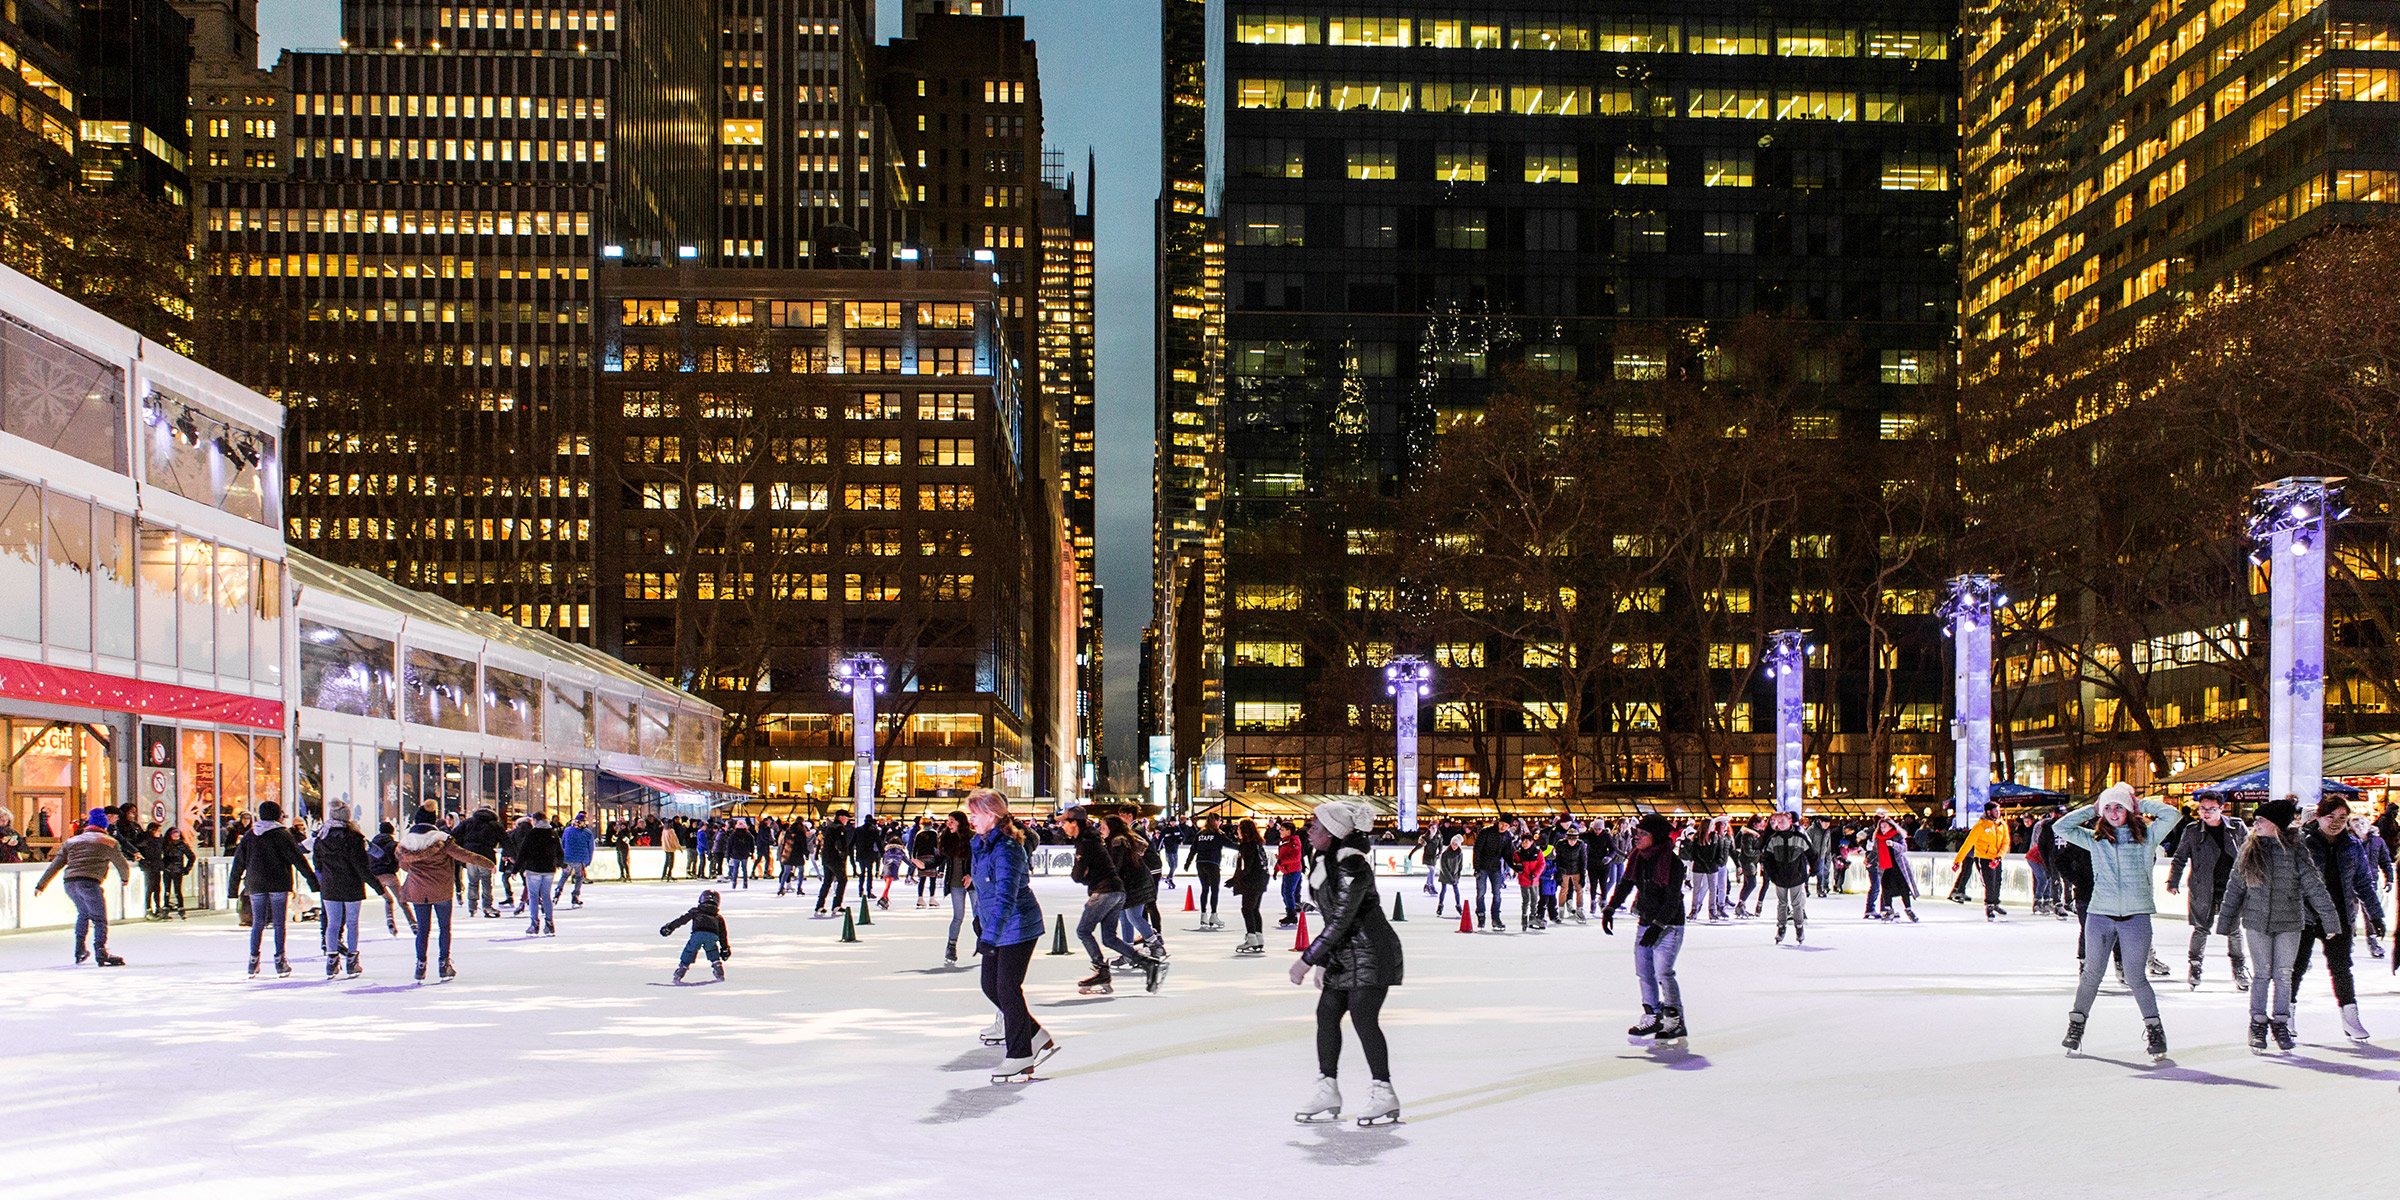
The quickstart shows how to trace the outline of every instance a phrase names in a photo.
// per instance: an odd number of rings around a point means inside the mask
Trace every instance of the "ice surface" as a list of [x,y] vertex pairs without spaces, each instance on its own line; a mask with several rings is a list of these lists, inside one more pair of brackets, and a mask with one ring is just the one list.
[[[1681,965],[1692,1036],[1688,1054],[1652,1053],[1622,1036],[1637,1011],[1629,928],[1462,936],[1410,882],[1386,879],[1406,892],[1408,976],[1385,1010],[1406,1123],[1383,1130],[1292,1123],[1313,1083],[1313,994],[1287,983],[1291,933],[1268,928],[1264,960],[1231,958],[1238,932],[1199,934],[1177,891],[1165,907],[1173,966],[1162,995],[1076,996],[1082,958],[1036,956],[1028,992],[1065,1049],[1039,1083],[994,1087],[975,1032],[990,1019],[973,971],[938,968],[948,908],[915,910],[905,884],[856,945],[771,886],[726,896],[736,953],[724,985],[667,986],[678,947],[655,930],[691,903],[698,884],[600,884],[560,917],[557,939],[526,939],[518,921],[461,918],[455,984],[412,987],[410,949],[385,935],[373,904],[363,981],[323,981],[315,924],[294,926],[294,976],[245,981],[243,934],[225,918],[120,927],[111,944],[132,966],[72,969],[62,931],[0,937],[0,1194],[16,1198],[162,1196],[1210,1197],[1317,1194],[1412,1196],[2321,1196],[2370,1184],[2384,1174],[2377,1141],[2293,1142],[2312,1120],[2354,1133],[2383,1129],[2400,1079],[2400,1051],[2343,1041],[2321,966],[2303,983],[2299,1054],[2253,1058],[2219,943],[2197,994],[2181,983],[2183,920],[2159,919],[2161,951],[2179,975],[2160,987],[2174,1058],[2149,1065],[2132,1001],[2112,985],[2095,1008],[2083,1059],[2059,1050],[2072,981],[2073,927],[2020,913],[1997,925],[1934,897],[1918,926],[1861,923],[1857,896],[1816,901],[1807,949],[1773,947],[1772,921],[1694,927]],[[2360,949],[2368,1027],[2400,1036],[2392,975]],[[1072,915],[1072,885],[1042,880],[1045,912]],[[1353,1043],[1342,1080],[1354,1106],[1369,1082]]]

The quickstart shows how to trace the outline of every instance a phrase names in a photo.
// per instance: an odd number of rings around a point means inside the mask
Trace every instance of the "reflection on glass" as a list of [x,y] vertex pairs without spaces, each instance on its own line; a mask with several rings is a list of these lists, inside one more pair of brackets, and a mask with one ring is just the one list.
[[300,628],[301,702],[305,707],[362,717],[393,719],[396,715],[396,648],[394,642],[304,620]]
[[413,723],[469,732],[479,730],[477,670],[474,662],[424,650],[407,650],[403,684],[406,719]]
[[[42,550],[40,491],[34,485],[0,478],[0,596],[31,598],[40,595]],[[40,604],[21,599],[16,603],[0,605],[0,635],[32,643],[41,641]]]
[[186,535],[181,539],[182,557],[180,612],[181,640],[180,662],[184,671],[213,672],[216,666],[213,622],[215,566],[214,546],[204,539]]
[[252,583],[250,556],[237,548],[220,545],[216,551],[217,655],[219,674],[231,677],[246,677],[250,664],[250,591]]
[[94,649],[100,654],[130,659],[136,654],[135,553],[133,518],[101,508],[96,512],[94,556]]
[[175,531],[140,521],[137,526],[139,550],[139,609],[141,652],[144,662],[172,667],[177,660],[177,575],[181,536]]
[[[87,502],[50,491],[45,498],[46,561],[44,571],[43,608],[47,617],[46,646],[85,651],[91,648],[91,582],[93,569],[91,535],[92,506]],[[18,602],[0,593],[0,603]]]

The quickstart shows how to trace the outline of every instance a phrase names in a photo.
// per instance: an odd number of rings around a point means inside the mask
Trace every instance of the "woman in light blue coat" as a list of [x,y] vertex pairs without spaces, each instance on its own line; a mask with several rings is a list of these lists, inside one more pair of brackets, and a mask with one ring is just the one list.
[[[2121,782],[2108,787],[2094,804],[2068,813],[2054,824],[2055,835],[2086,851],[2092,859],[2092,890],[2084,927],[2086,953],[2064,1046],[2071,1052],[2079,1050],[2088,1014],[2110,963],[2120,949],[2127,963],[2144,964],[2150,958],[2155,902],[2152,871],[2162,843],[2182,818],[2177,810],[2157,801],[2138,800],[2131,786]],[[2147,1051],[2154,1059],[2166,1056],[2167,1046],[2156,998],[2146,972],[2132,968],[2124,976],[2145,1021]]]

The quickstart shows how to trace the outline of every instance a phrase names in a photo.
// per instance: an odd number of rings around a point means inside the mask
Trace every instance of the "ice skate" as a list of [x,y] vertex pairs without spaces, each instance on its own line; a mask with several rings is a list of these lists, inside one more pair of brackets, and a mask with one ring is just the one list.
[[2172,972],[2153,950],[2148,960],[2148,971],[2151,976],[2157,978],[2166,978],[2171,976]]
[[542,928],[542,936],[548,937],[555,936],[555,927],[550,921],[544,921]]
[[1364,1107],[1356,1116],[1356,1125],[1365,1128],[1398,1123],[1401,1119],[1399,1102],[1394,1088],[1388,1081],[1376,1080],[1371,1085],[1369,1098]]
[[1235,954],[1251,957],[1263,956],[1263,934],[1259,935],[1246,935],[1242,943],[1236,947]]
[[1312,1124],[1338,1121],[1341,1115],[1342,1102],[1336,1078],[1321,1075],[1317,1081],[1315,1092],[1306,1104],[1294,1114],[1295,1122]]
[[325,976],[329,979],[335,978],[339,974],[342,957],[338,954],[327,954],[325,962]]
[[395,918],[387,915],[387,934],[391,936],[397,936],[398,930],[398,924]]
[[2354,1003],[2341,1006],[2340,1013],[2345,1034],[2353,1041],[2368,1041],[2371,1036],[2361,1021],[2358,1006]]
[[1679,1008],[1670,1006],[1662,1006],[1659,1012],[1659,1028],[1653,1042],[1654,1046],[1682,1047],[1688,1042],[1688,1031]]
[[1913,906],[1906,907],[1906,916],[1909,923],[1918,923],[1920,919],[1914,911]]
[[1162,939],[1153,937],[1144,947],[1148,955],[1153,958],[1164,960],[1170,957]]
[[2287,1018],[2270,1022],[2270,1030],[2279,1052],[2288,1053],[2295,1049],[2296,1037],[2292,1021]]
[[671,982],[679,985],[685,983],[689,968],[689,964],[682,964],[677,967],[671,977]]
[[2086,1017],[2083,1013],[2071,1013],[2067,1032],[2061,1044],[2071,1055],[2078,1052],[2085,1033]]
[[2248,1046],[2253,1054],[2263,1054],[2267,1051],[2269,1031],[2269,1021],[2254,1019],[2249,1024]]
[[1159,991],[1168,967],[1166,962],[1159,958],[1147,958],[1140,964],[1145,976],[1145,992],[1155,994]]
[[2168,1052],[2168,1048],[2162,1022],[2155,1017],[2145,1021],[2145,1051],[2155,1061],[2166,1059]]
[[1644,1016],[1641,1022],[1627,1029],[1628,1037],[1645,1038],[1655,1037],[1661,1027],[1661,1018],[1656,1007],[1644,1004]]
[[2203,968],[2202,960],[2198,958],[2192,958],[2188,965],[2187,980],[2190,988],[2195,990],[2201,985]]
[[957,944],[955,940],[950,940],[946,945],[943,963],[944,967],[955,967],[958,961],[957,954]]
[[[247,975],[254,978],[259,975],[261,961],[259,956],[254,954],[249,959],[247,970]],[[83,959],[80,953],[77,960],[79,964]]]
[[979,1031],[978,1038],[982,1045],[994,1046],[1003,1044],[1006,1040],[1004,1023],[999,1017],[995,1017],[991,1024]]
[[288,977],[291,973],[291,968],[287,959],[279,954],[274,961],[274,966],[276,973],[279,977]]
[[1104,964],[1095,964],[1094,973],[1077,984],[1079,993],[1085,995],[1113,995],[1113,985],[1109,968]]
[[722,960],[718,960],[711,963],[712,977],[719,982],[723,982],[725,978],[725,970]]
[[453,979],[457,976],[457,972],[452,962],[445,957],[439,964],[439,978],[445,982]]
[[1794,932],[1795,944],[1800,945],[1805,945],[1805,927],[1804,923],[1799,923],[1794,925]]
[[96,965],[103,968],[121,966],[125,965],[125,960],[104,950],[96,951]]
[[348,953],[346,957],[346,976],[353,978],[360,976],[362,972],[360,957],[357,953]]
[[2245,962],[2237,959],[2232,963],[2232,971],[2235,985],[2237,992],[2245,993],[2250,989],[2251,981]]
[[414,974],[414,980],[420,983],[424,981],[427,971],[427,962],[421,958],[416,963]]
[[1057,1043],[1045,1033],[1041,1043],[1032,1048],[1032,1053],[1024,1057],[1005,1057],[991,1076],[991,1082],[996,1085],[1031,1082],[1036,1078],[1035,1071],[1059,1050]]
[[2366,938],[2372,958],[2380,960],[2385,957],[2384,947],[2378,935],[2369,932]]
[[1787,930],[1784,924],[1779,923],[1777,927],[1775,938],[1775,944],[1780,945],[1784,942]]

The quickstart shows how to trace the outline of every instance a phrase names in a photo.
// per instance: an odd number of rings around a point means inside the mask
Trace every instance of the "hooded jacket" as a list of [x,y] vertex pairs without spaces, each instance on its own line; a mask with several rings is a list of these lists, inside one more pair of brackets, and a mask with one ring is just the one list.
[[487,870],[496,869],[491,859],[468,850],[435,826],[420,824],[413,826],[397,839],[398,858],[406,875],[400,888],[402,901],[413,904],[446,904],[451,902],[455,893],[457,867],[462,864]]
[[293,890],[293,871],[297,871],[306,878],[312,890],[322,893],[323,889],[315,872],[301,852],[288,829],[280,824],[260,821],[242,838],[233,856],[230,875],[240,892],[260,894],[287,893]]
[[1762,866],[1769,883],[1779,887],[1795,887],[1807,882],[1816,870],[1817,856],[1808,833],[1796,827],[1783,830],[1769,830],[1762,843]]
[[505,834],[495,813],[488,808],[478,810],[449,835],[463,850],[488,860],[495,856]]
[[[2249,883],[2237,866],[2232,869],[2216,914],[2217,932],[2231,935],[2239,928],[2264,934],[2298,933],[2310,924],[2322,929],[2334,928],[2337,918],[2333,902],[2311,856],[2300,850],[2298,839],[2289,835],[2260,839],[2260,852],[2265,856],[2266,880],[2257,886]],[[2186,843],[2197,839],[2187,832]]]
[[720,907],[715,903],[703,903],[694,906],[681,916],[661,927],[660,932],[662,937],[671,935],[674,930],[688,923],[692,926],[695,932],[713,934],[718,940],[723,951],[729,954],[731,949],[729,931],[722,917]]
[[1998,862],[2009,852],[2011,837],[2006,821],[1987,816],[1976,822],[1954,857],[1954,867],[1960,866],[1969,858]]
[[1324,985],[1328,990],[1399,986],[1403,977],[1402,946],[1380,903],[1369,857],[1369,835],[1355,831],[1318,858],[1311,882],[1312,895],[1326,923],[1319,935],[1303,953],[1304,962],[1325,969]]
[[373,866],[367,853],[365,838],[349,824],[328,824],[319,830],[313,850],[316,872],[323,898],[329,902],[361,902],[375,886]]
[[2359,896],[2375,891],[2375,881],[2363,855],[2357,853],[2357,844],[2346,829],[2329,839],[2325,838],[2316,822],[2310,819],[2300,838],[2301,845],[2312,858],[2337,915],[2336,924],[2312,924],[2313,928],[2331,936],[2344,936],[2350,932],[2349,915]]

